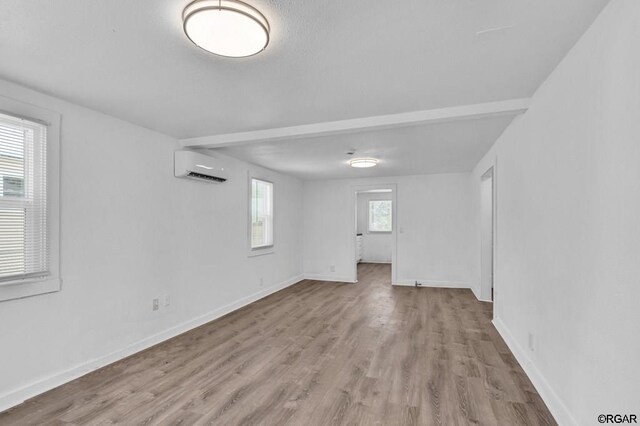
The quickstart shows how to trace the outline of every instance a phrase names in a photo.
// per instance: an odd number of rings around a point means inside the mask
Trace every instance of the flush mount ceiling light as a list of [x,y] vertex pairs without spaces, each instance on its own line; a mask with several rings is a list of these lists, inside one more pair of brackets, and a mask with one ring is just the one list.
[[352,167],[357,168],[366,168],[375,167],[378,163],[380,161],[374,158],[357,158],[349,161],[349,165]]
[[236,0],[195,0],[186,7],[183,12],[183,27],[186,35],[193,43],[205,50],[220,56],[239,58],[255,55],[265,49],[269,41],[269,34],[270,28],[267,20],[258,10],[247,4]]

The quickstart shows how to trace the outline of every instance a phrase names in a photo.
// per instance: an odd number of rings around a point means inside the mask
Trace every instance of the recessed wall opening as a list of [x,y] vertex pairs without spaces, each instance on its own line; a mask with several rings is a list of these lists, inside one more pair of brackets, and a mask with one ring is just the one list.
[[390,283],[395,282],[395,269],[396,235],[395,229],[396,215],[396,194],[395,185],[383,185],[354,188],[354,245],[354,281],[358,281],[358,274],[369,266],[376,265],[388,265]]

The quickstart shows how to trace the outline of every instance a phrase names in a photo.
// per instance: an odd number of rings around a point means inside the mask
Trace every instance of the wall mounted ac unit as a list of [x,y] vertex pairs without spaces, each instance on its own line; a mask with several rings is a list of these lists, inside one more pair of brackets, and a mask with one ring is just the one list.
[[192,151],[176,151],[174,159],[174,171],[175,177],[191,179],[215,183],[222,183],[228,181],[228,175],[223,166],[218,159]]

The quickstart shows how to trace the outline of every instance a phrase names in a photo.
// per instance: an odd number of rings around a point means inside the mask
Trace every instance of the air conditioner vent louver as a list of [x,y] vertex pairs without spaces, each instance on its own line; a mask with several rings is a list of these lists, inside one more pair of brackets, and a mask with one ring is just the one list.
[[213,181],[222,183],[227,181],[227,179],[213,176],[210,176],[195,172],[190,172],[186,175],[189,177]]
[[185,178],[213,184],[218,184],[227,182],[229,177],[228,173],[225,169],[225,165],[217,158],[197,152],[184,150],[175,152],[174,163],[174,175],[179,178]]

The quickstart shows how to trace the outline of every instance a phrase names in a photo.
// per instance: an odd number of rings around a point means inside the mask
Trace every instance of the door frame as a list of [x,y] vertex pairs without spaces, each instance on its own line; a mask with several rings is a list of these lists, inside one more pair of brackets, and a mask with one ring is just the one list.
[[[491,287],[482,282],[484,263],[482,253],[482,247],[483,243],[482,234],[482,219],[480,223],[480,254],[481,258],[480,267],[480,298],[482,301],[495,302],[496,290],[496,260],[497,252],[496,248],[497,244],[497,222],[496,218],[497,214],[496,179],[496,169],[495,164],[489,167],[481,176],[480,181],[480,185],[488,179],[491,179],[491,255]],[[482,211],[484,201],[481,190],[480,211]]]
[[349,219],[351,223],[351,235],[348,246],[351,247],[351,258],[353,267],[352,274],[352,281],[357,283],[356,235],[357,233],[357,196],[358,192],[382,189],[391,189],[392,211],[392,244],[391,277],[391,284],[394,285],[397,281],[397,224],[398,220],[397,211],[397,183],[380,183],[382,184],[350,185],[350,194],[351,200],[350,204]]

